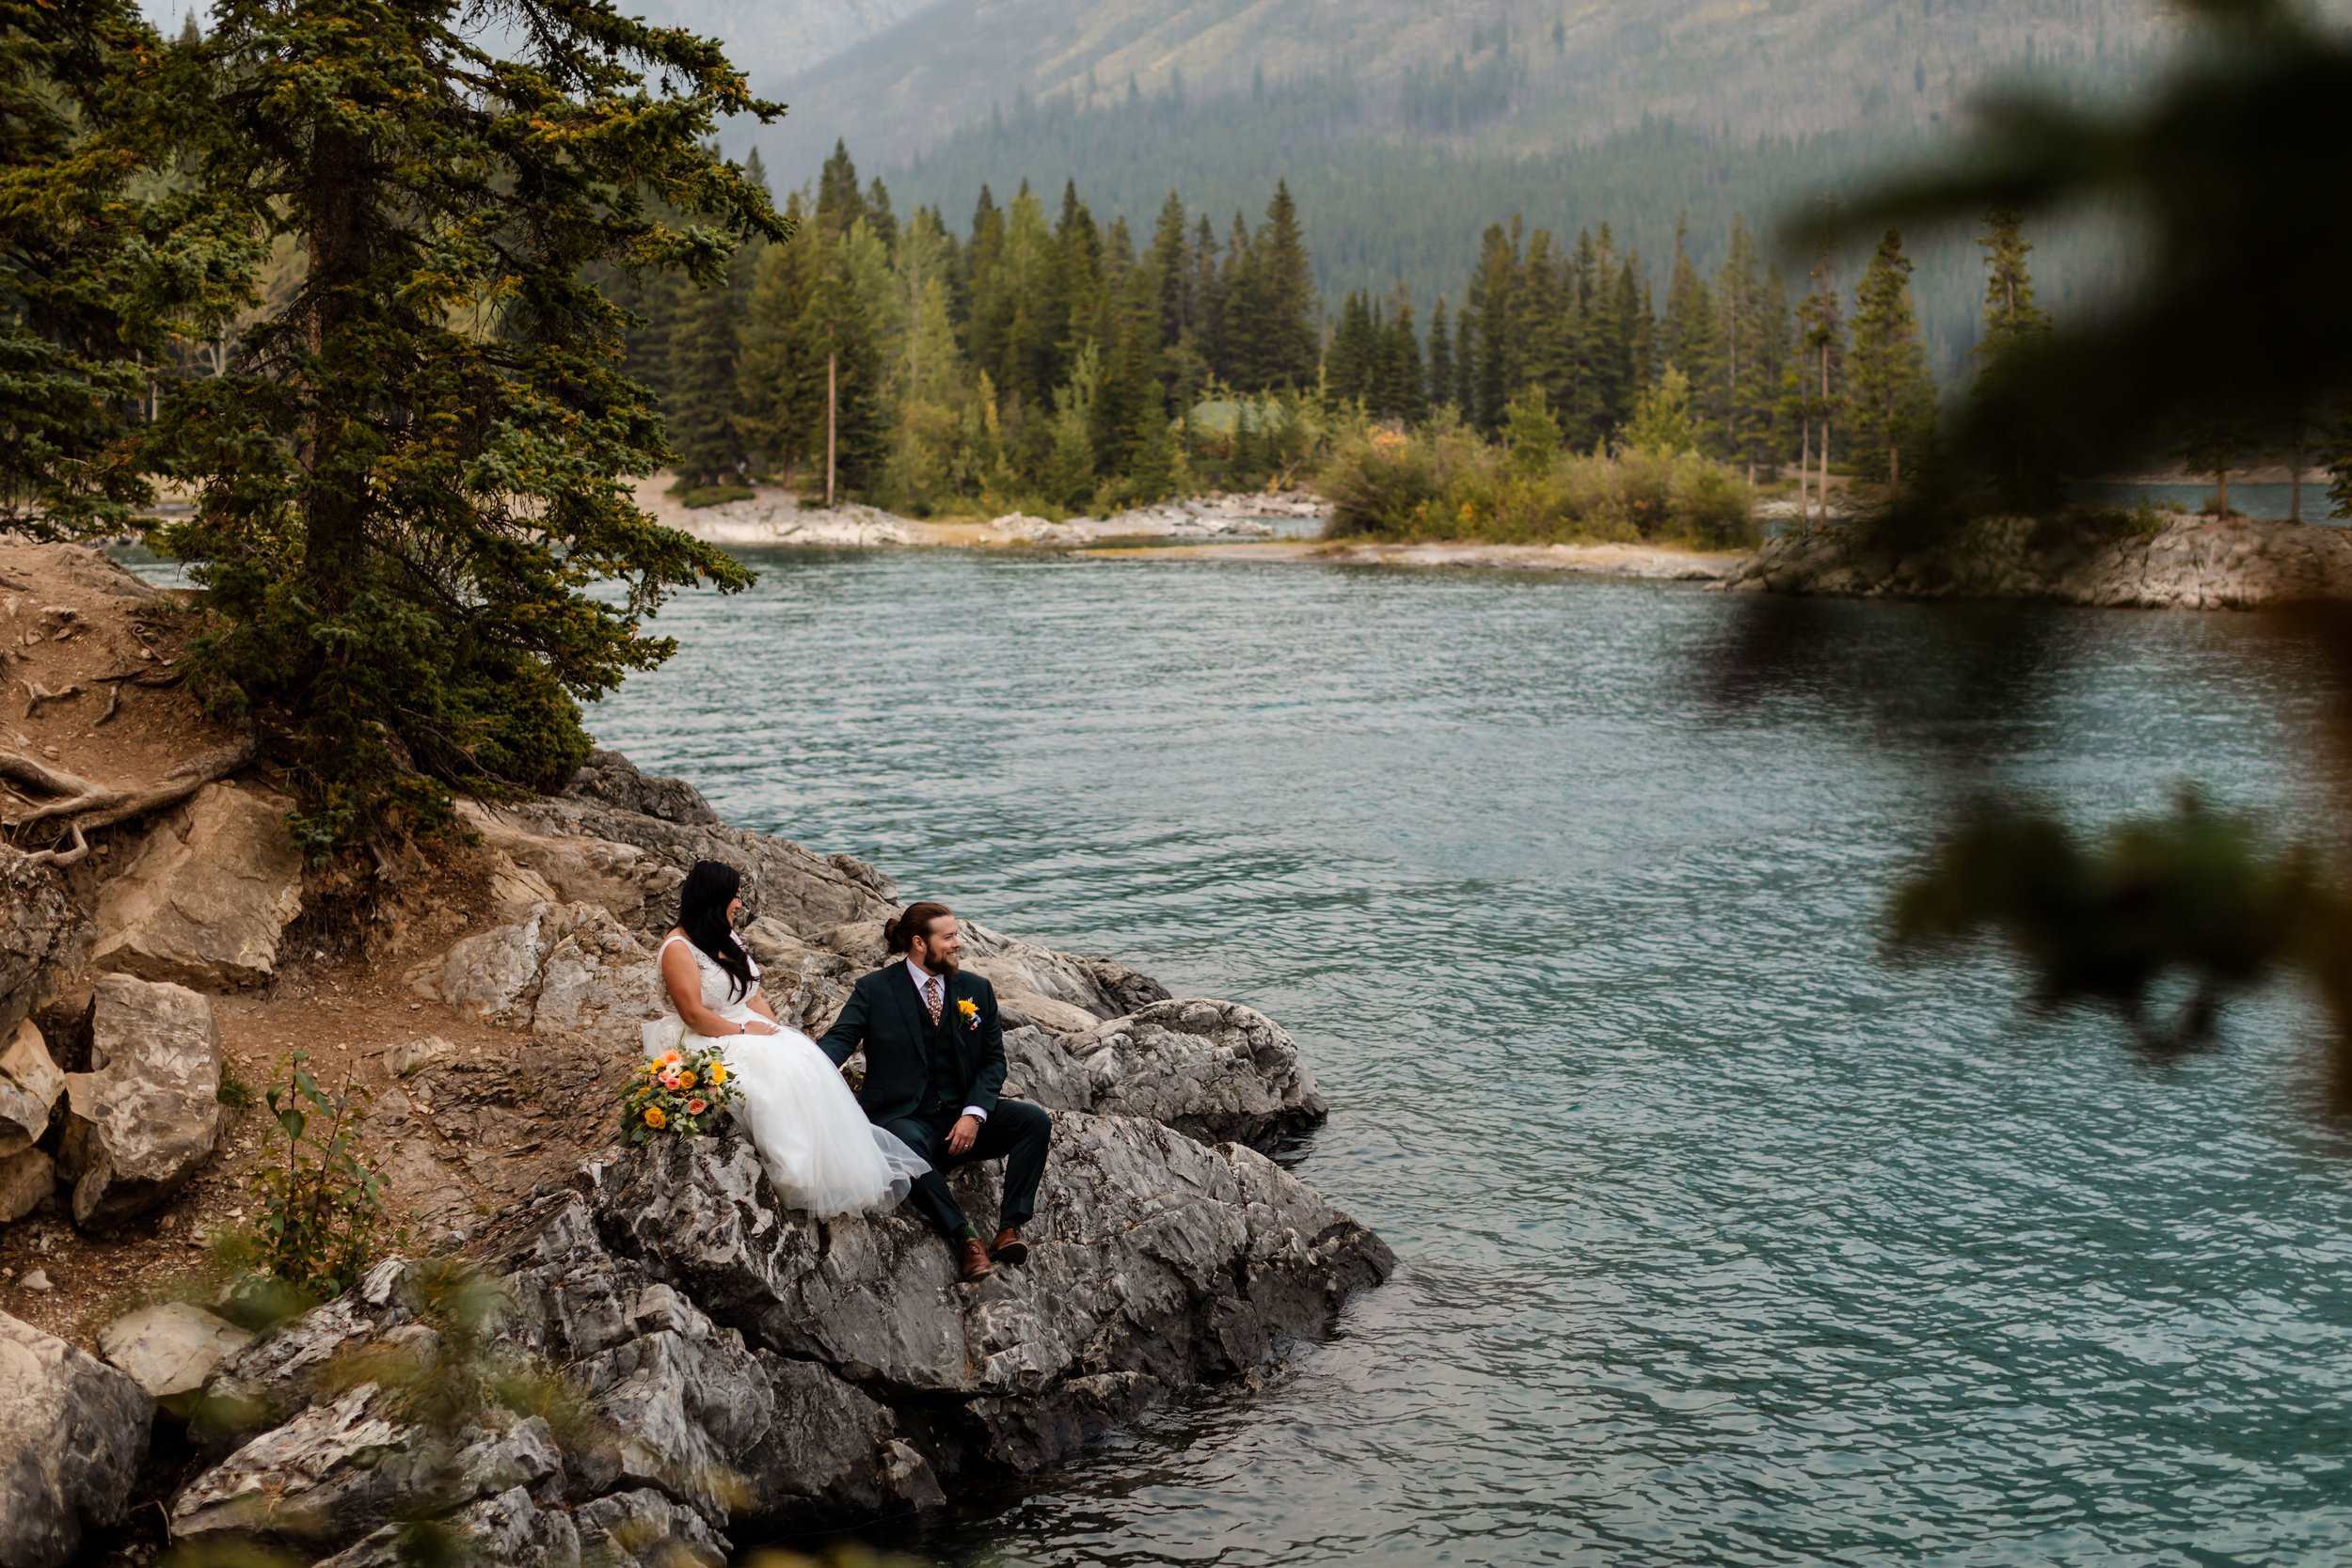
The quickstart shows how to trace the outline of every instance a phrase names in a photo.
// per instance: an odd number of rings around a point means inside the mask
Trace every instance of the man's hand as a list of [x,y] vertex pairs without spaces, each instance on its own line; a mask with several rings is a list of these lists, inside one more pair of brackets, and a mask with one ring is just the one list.
[[947,1135],[946,1148],[951,1156],[961,1157],[970,1151],[975,1143],[981,1125],[980,1117],[966,1115],[960,1117]]

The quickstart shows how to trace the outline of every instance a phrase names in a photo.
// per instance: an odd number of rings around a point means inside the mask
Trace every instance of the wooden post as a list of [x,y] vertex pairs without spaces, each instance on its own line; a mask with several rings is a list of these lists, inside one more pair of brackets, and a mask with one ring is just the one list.
[[826,477],[826,508],[832,510],[835,502],[836,449],[836,382],[837,354],[829,352],[828,358],[827,451]]

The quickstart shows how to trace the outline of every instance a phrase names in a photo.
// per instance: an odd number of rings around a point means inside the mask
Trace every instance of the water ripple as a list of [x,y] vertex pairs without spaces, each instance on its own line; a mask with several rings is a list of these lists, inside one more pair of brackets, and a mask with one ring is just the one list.
[[[771,557],[753,594],[682,598],[661,619],[684,652],[595,712],[600,738],[698,783],[729,818],[882,863],[902,884],[1041,941],[1129,957],[1184,992],[1245,999],[1294,1028],[1336,1109],[1306,1156],[1311,1179],[1397,1245],[1403,1267],[1256,1395],[1215,1394],[1157,1415],[1017,1502],[919,1532],[912,1545],[969,1564],[1603,1563],[2283,1564],[2341,1560],[2351,1548],[2352,1170],[2298,1113],[2299,1006],[2267,995],[2233,1014],[2232,1050],[2163,1070],[2133,1059],[2093,1021],[2026,1018],[1998,963],[1887,968],[1873,926],[1889,884],[1935,822],[1923,782],[1964,751],[2100,813],[2150,808],[2190,777],[2231,802],[2308,814],[2312,786],[2291,742],[2309,689],[2249,620],[1853,605],[1819,610],[1854,668],[1897,673],[1867,720],[1810,676],[1733,714],[1706,704],[1690,671],[1735,608],[1723,598],[1655,585],[913,554]],[[2029,667],[2042,685],[2016,711],[1955,722],[1919,696],[1954,678],[1955,646]]]

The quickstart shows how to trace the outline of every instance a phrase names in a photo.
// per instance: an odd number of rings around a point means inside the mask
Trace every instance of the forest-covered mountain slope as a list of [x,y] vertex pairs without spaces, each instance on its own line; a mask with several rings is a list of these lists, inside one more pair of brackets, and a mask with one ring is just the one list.
[[793,5],[758,23],[740,0],[660,0],[662,7],[730,38],[758,82],[792,101],[792,122],[766,153],[779,168],[809,167],[838,135],[886,163],[931,149],[1023,95],[1100,107],[1181,87],[1191,96],[1223,97],[1302,78],[1345,78],[1360,95],[1363,135],[1526,153],[1589,142],[1661,118],[1711,132],[1790,136],[1869,124],[1922,126],[1948,114],[1990,76],[2024,70],[2097,88],[2137,77],[2178,28],[2170,9],[2149,0],[934,0],[835,55],[798,66],[773,54],[767,33],[804,28]]

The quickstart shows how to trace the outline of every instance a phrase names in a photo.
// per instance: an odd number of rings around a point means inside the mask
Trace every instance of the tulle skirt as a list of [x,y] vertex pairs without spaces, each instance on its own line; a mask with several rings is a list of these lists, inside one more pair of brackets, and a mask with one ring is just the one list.
[[[931,1168],[926,1161],[891,1132],[869,1122],[836,1067],[808,1036],[787,1026],[771,1035],[750,1033],[720,1038],[703,1037],[673,1020],[646,1030],[664,1028],[688,1050],[718,1048],[741,1096],[733,1108],[785,1204],[820,1217],[885,1211],[904,1200],[914,1180]],[[740,1006],[720,1009],[733,1022],[756,1017]]]

